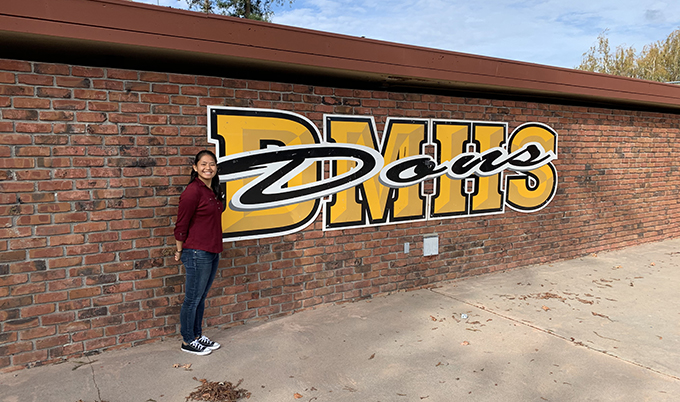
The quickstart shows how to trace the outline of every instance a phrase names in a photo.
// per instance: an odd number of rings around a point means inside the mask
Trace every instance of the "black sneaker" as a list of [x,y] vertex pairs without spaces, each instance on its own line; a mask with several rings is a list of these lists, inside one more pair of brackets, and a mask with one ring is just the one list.
[[195,340],[195,342],[197,342],[205,348],[210,350],[214,350],[219,349],[221,345],[219,343],[212,341],[207,337],[206,336],[202,336]]
[[184,344],[184,342],[181,346],[181,350],[190,353],[198,355],[206,355],[210,354],[212,350],[207,348],[200,343],[196,340],[195,340],[188,344]]

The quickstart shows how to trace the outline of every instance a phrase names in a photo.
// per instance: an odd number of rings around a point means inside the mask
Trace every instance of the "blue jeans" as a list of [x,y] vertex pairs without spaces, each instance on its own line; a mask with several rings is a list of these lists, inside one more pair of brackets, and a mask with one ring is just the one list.
[[180,314],[181,332],[182,337],[185,343],[190,343],[202,335],[202,325],[204,310],[205,299],[214,279],[217,269],[220,255],[201,250],[185,249],[182,252],[181,258],[186,270],[185,295]]

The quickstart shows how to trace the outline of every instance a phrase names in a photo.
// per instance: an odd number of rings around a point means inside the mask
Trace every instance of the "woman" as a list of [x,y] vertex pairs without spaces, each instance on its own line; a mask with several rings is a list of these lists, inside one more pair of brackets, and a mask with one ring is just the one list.
[[222,194],[217,173],[217,161],[215,156],[210,150],[199,151],[195,158],[190,182],[180,196],[177,219],[174,233],[176,244],[175,261],[182,260],[186,270],[185,295],[180,314],[181,332],[183,340],[180,350],[197,355],[206,355],[221,346],[202,334],[202,325],[205,300],[212,284],[217,270],[220,254],[223,250],[222,240],[221,216],[223,209]]

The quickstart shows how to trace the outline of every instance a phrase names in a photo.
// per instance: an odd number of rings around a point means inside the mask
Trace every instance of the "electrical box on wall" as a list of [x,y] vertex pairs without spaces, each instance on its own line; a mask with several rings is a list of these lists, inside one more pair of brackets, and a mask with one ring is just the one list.
[[423,255],[426,256],[434,255],[438,255],[439,251],[438,250],[438,236],[434,235],[436,236],[428,236],[423,238]]

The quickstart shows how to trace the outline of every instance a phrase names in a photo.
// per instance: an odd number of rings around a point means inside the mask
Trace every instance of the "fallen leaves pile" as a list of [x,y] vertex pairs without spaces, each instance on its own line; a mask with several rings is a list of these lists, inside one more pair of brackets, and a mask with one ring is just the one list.
[[210,382],[205,379],[199,379],[193,377],[194,380],[201,382],[201,385],[186,398],[186,401],[191,400],[213,402],[235,402],[244,398],[249,399],[252,394],[246,390],[238,388],[243,380],[239,380],[237,384],[234,385],[229,382]]

